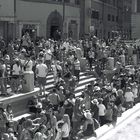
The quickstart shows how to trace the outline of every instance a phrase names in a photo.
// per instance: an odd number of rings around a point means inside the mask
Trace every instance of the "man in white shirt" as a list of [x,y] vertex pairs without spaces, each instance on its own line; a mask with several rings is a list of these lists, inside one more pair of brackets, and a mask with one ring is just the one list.
[[132,107],[133,107],[134,97],[134,96],[133,92],[132,92],[130,87],[127,87],[124,97],[125,97],[126,105],[127,110],[128,109]]
[[74,74],[76,77],[79,83],[80,77],[80,68],[81,70],[80,66],[80,62],[77,57],[74,57]]
[[38,82],[40,89],[40,91],[41,95],[43,91],[44,93],[45,95],[45,90],[46,78],[48,71],[48,66],[47,68],[46,64],[43,63],[42,59],[39,59],[39,63],[36,67],[36,73]]
[[45,56],[44,60],[45,58],[45,63],[50,71],[51,68],[51,64],[52,56],[52,52],[47,43],[46,45]]
[[103,101],[103,99],[101,98],[98,99],[99,103],[98,107],[99,109],[99,116],[100,124],[102,127],[105,123],[105,120],[106,108],[104,104],[102,103]]

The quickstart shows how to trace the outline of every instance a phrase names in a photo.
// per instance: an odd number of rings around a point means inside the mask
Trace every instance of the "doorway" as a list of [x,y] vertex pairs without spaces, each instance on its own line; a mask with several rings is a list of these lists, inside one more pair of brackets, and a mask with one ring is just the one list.
[[63,25],[63,22],[62,17],[59,12],[55,10],[55,11],[52,12],[49,16],[47,20],[47,27],[46,25],[47,29],[47,33],[46,31],[47,35],[46,33],[47,38],[51,38],[55,40],[59,40],[56,38],[61,38],[61,33]]
[[55,35],[59,27],[57,26],[51,26],[50,33],[50,37],[51,39],[55,39]]

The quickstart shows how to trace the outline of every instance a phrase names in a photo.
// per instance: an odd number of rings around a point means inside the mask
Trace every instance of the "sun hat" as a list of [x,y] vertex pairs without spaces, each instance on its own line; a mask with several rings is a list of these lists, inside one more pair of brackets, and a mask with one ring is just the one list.
[[99,103],[97,99],[93,99],[92,102],[94,104],[98,104]]
[[65,121],[61,120],[57,122],[56,125],[56,130],[59,131],[59,126],[64,124],[64,122]]
[[58,88],[63,90],[64,88],[65,87],[61,86]]
[[94,89],[94,91],[100,91],[102,89],[98,86],[95,86]]
[[89,110],[86,110],[84,114],[85,118],[89,120],[93,119],[92,118],[92,115]]

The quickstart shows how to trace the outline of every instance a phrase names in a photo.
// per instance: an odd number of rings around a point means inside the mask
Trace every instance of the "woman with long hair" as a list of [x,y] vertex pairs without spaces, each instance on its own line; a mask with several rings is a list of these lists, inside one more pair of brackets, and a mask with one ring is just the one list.
[[72,123],[73,129],[72,132],[73,130],[73,135],[74,135],[79,131],[81,123],[83,116],[81,108],[81,100],[78,96],[78,98],[76,98],[75,103],[73,110]]
[[63,119],[64,123],[62,127],[62,131],[61,136],[62,140],[69,140],[71,127],[70,123],[70,119],[68,114],[64,114]]
[[87,109],[84,113],[85,120],[83,126],[82,130],[78,133],[78,138],[84,137],[88,137],[92,136],[96,137],[95,129],[94,120],[93,120],[91,112],[88,110]]

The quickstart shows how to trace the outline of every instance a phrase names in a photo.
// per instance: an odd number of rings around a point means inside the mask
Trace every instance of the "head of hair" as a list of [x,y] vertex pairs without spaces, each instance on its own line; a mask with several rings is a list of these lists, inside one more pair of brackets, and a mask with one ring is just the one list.
[[64,114],[63,119],[64,123],[67,123],[69,128],[70,131],[70,126],[71,128],[70,123],[70,118],[68,114]]
[[33,122],[32,121],[31,119],[27,119],[25,123],[25,127],[28,128],[32,127]]

